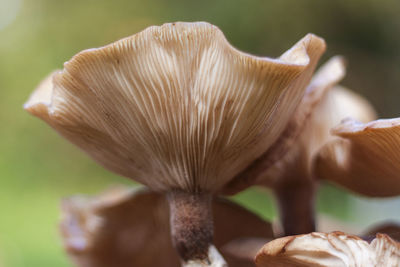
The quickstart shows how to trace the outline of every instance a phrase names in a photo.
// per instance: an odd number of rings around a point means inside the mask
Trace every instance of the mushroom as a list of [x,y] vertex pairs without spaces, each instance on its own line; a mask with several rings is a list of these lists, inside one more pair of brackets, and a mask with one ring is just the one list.
[[[244,238],[240,238],[230,241],[221,248],[221,251],[228,255],[233,255],[238,259],[249,261],[255,258],[260,253],[261,257],[266,256],[264,252],[260,252],[262,247],[267,243],[272,241],[271,239],[262,237],[248,237]],[[400,241],[400,224],[393,222],[386,222],[374,226],[365,231],[360,234],[361,238],[369,243],[373,241],[377,235],[384,234],[396,241]],[[279,253],[279,257],[287,252],[284,251],[292,239],[298,237],[290,237],[278,239],[272,242],[272,245],[267,245],[267,256],[270,257],[274,257],[278,255],[270,251],[277,251],[281,250]],[[328,219],[320,216],[319,219],[323,218],[323,225],[319,220],[318,229],[321,232],[321,228],[331,228],[343,230],[344,227],[348,229],[347,233],[357,233],[359,232],[358,228],[352,227],[345,223],[337,221],[333,222],[331,218],[329,220],[330,227],[326,227]],[[304,245],[307,247],[311,246],[315,248],[315,251],[323,251],[323,249],[314,247],[321,245],[321,241],[306,241],[315,243],[311,245]],[[295,257],[301,258],[305,256],[306,252],[303,251]],[[286,253],[292,254],[293,251],[297,251],[297,249],[292,249]],[[334,234],[349,235],[336,231]],[[328,240],[328,241],[332,239],[329,235],[333,235],[328,233]],[[318,236],[322,233],[313,233]],[[284,249],[281,247],[286,244]],[[301,248],[301,245],[296,246]],[[273,264],[274,260],[270,263]],[[294,263],[296,261],[292,259]],[[323,235],[327,236],[326,234],[322,234]],[[288,255],[283,256],[288,257]],[[335,225],[335,227],[331,226]]]
[[226,186],[225,191],[233,193],[255,184],[270,187],[277,197],[281,215],[281,219],[285,235],[301,234],[315,231],[314,208],[315,177],[319,177],[313,171],[313,161],[321,147],[337,137],[330,134],[331,128],[337,125],[344,118],[351,116],[363,121],[369,121],[375,118],[375,112],[366,100],[346,89],[336,85],[345,76],[345,69],[344,60],[340,57],[334,57],[323,66],[316,74],[307,88],[306,93],[282,135],[275,144],[251,165],[238,175]]
[[325,145],[319,152],[316,158],[315,171],[319,178],[328,180],[340,185],[357,193],[373,197],[382,197],[395,196],[400,194],[400,118],[392,119],[383,119],[374,121],[367,123],[361,123],[354,119],[349,118],[333,129],[332,134],[341,137]]
[[212,244],[211,196],[217,192],[237,174],[274,144],[282,133],[302,97],[319,58],[325,49],[325,41],[311,34],[306,36],[280,57],[276,59],[253,56],[239,51],[231,46],[218,28],[207,23],[178,23],[150,27],[139,33],[101,48],[80,52],[64,65],[64,69],[48,77],[31,96],[25,106],[26,110],[45,121],[60,134],[86,152],[99,163],[113,172],[140,182],[153,190],[167,194],[170,206],[172,239],[184,265],[195,262],[204,265],[213,265],[212,257],[220,257]]
[[342,232],[322,233],[314,232],[306,235],[290,236],[285,237],[274,240],[266,244],[258,253],[255,260],[257,267],[302,266],[329,267],[333,267],[380,266],[399,266],[400,262],[400,244],[396,242],[386,235],[382,234],[377,234],[375,239],[369,243],[356,236],[346,234]]
[[[174,267],[179,265],[179,257],[172,246],[169,228],[169,217],[168,204],[164,195],[144,189],[117,187],[109,190],[95,197],[76,196],[65,199],[62,203],[62,221],[60,226],[66,250],[78,267],[131,267],[136,266],[157,267],[161,266]],[[212,203],[213,209],[215,233],[214,241],[218,248],[230,241],[237,238],[254,237],[273,238],[271,225],[245,209],[225,199],[215,198]],[[240,261],[235,255],[224,255],[230,267],[237,267],[254,266],[252,259]]]

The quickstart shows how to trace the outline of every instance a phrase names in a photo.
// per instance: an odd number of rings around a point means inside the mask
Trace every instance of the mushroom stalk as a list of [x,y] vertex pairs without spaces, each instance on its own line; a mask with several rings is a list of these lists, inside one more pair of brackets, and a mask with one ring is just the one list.
[[227,266],[224,260],[212,243],[213,243],[213,222],[211,204],[212,197],[211,194],[201,193],[190,193],[182,191],[172,191],[167,194],[170,210],[171,234],[173,243],[178,253],[182,260],[182,266],[187,267],[196,267],[205,266],[222,267]]
[[310,181],[301,181],[297,182],[287,183],[278,186],[273,190],[278,200],[280,216],[285,236],[290,235],[306,234],[315,231],[314,200],[314,189],[315,185]]

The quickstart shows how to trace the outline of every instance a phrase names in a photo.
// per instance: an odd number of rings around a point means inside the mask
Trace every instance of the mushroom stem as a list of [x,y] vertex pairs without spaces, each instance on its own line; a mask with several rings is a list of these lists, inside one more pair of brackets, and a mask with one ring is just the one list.
[[212,197],[211,194],[201,193],[190,193],[182,191],[172,191],[167,194],[170,210],[171,234],[173,243],[178,253],[182,260],[184,267],[194,267],[207,266],[220,267],[227,266],[223,258],[213,245],[213,222],[211,204]]
[[278,185],[273,189],[278,201],[281,222],[285,236],[290,235],[306,234],[315,231],[314,204],[314,183],[311,181],[293,181]]

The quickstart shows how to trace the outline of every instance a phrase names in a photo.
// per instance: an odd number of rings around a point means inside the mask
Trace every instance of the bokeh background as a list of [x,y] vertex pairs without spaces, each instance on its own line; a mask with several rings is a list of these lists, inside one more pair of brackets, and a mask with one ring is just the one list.
[[[348,58],[348,74],[343,84],[364,95],[375,105],[381,117],[398,117],[400,112],[400,0],[337,0],[333,1],[289,0],[254,1],[250,0],[205,0],[201,1],[155,0],[140,1],[136,0],[0,0],[0,267],[66,267],[71,265],[63,252],[57,229],[59,217],[59,202],[62,197],[79,193],[94,194],[113,184],[132,184],[125,179],[114,175],[97,165],[79,150],[68,143],[42,122],[23,111],[22,106],[39,81],[54,69],[61,68],[64,62],[83,49],[105,45],[116,40],[133,34],[149,26],[175,21],[208,21],[220,27],[233,45],[250,53],[277,57],[308,32],[312,32],[325,38],[329,48],[321,62],[338,53]],[[387,218],[400,220],[400,200],[395,198],[383,200],[372,200],[350,195],[343,190],[331,185],[323,185],[318,195],[317,207],[320,214],[362,227]],[[276,207],[268,193],[256,188],[237,195],[234,199],[266,218],[274,220],[276,216]]]

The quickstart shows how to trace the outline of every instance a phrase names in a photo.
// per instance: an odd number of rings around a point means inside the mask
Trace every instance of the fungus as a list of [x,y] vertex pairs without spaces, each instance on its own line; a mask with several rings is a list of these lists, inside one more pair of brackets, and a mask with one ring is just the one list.
[[313,161],[321,147],[336,137],[330,134],[331,128],[337,125],[344,118],[351,116],[363,121],[369,121],[375,118],[375,112],[366,100],[342,87],[335,85],[345,76],[345,66],[342,57],[334,57],[320,68],[311,81],[301,102],[280,138],[273,146],[228,184],[225,190],[236,192],[254,184],[266,186],[272,188],[278,200],[283,227],[285,235],[307,233],[315,231],[314,214],[314,198],[315,176],[319,177],[313,171]]
[[255,259],[257,267],[301,266],[330,267],[383,266],[398,266],[400,263],[400,244],[396,242],[386,235],[378,233],[376,237],[370,244],[356,236],[349,235],[341,232],[323,233],[314,232],[306,235],[290,236],[285,237],[274,240],[268,243],[260,250]]
[[378,120],[367,123],[362,123],[349,118],[333,129],[332,134],[341,137],[325,145],[320,151],[316,159],[315,170],[319,178],[331,181],[357,193],[372,197],[382,197],[395,196],[400,194],[400,119],[386,119]]
[[[358,261],[350,264],[348,259],[349,255],[342,256],[335,258],[335,255],[342,254],[340,250],[333,251],[330,247],[340,248],[342,246],[336,246],[334,239],[338,238],[339,240],[354,239],[362,245],[366,242],[361,242],[359,237],[354,236],[336,231],[329,234],[321,233],[321,226],[320,222],[318,228],[320,233],[313,233],[309,235],[290,236],[273,240],[261,237],[252,237],[240,238],[230,241],[220,249],[227,255],[233,255],[238,259],[249,261],[256,258],[259,254],[259,261],[269,262],[266,266],[291,266],[313,266],[318,263],[317,261],[313,262],[312,257],[318,257],[318,253],[322,254],[321,261],[327,264],[322,266],[338,266],[333,263],[342,261],[344,266],[364,266],[362,261]],[[378,236],[380,236],[379,242],[381,249],[378,262],[390,262],[391,253],[396,254],[395,259],[400,261],[400,247],[397,242],[400,240],[400,227],[398,223],[392,222],[386,222],[371,227],[367,230],[362,232],[359,236],[370,244]],[[355,228],[351,229],[342,222],[335,222],[336,227],[332,227],[343,232],[343,228],[348,228],[350,233],[357,233],[360,231]],[[293,247],[289,244],[296,239],[296,243]],[[394,240],[393,242],[388,238],[383,238],[384,234]],[[309,254],[313,254],[311,258],[306,260]],[[351,242],[346,242],[348,246],[352,247]],[[379,264],[376,266],[385,266]],[[357,253],[355,251],[350,253]]]
[[[168,204],[164,195],[143,189],[121,187],[111,189],[95,197],[76,196],[65,199],[62,203],[63,218],[60,227],[64,241],[65,249],[76,264],[81,267],[128,267],[137,266],[156,267],[160,266],[175,267],[179,265],[179,258],[172,245],[169,229],[169,217]],[[273,238],[271,225],[243,208],[227,200],[216,198],[212,202],[215,225],[215,245],[219,248],[228,242],[236,238],[255,237]],[[253,259],[249,259],[240,261],[235,255],[227,255],[223,253],[230,266],[235,267],[253,266]]]
[[245,54],[232,47],[218,28],[207,23],[179,23],[151,27],[137,34],[101,48],[80,52],[64,65],[64,69],[52,75],[35,91],[25,106],[26,110],[45,121],[60,134],[83,150],[99,163],[113,172],[140,182],[153,190],[166,193],[170,204],[172,239],[184,263],[197,262],[201,265],[213,265],[209,252],[219,257],[212,244],[211,195],[218,191],[236,175],[272,146],[280,136],[301,99],[319,58],[326,48],[323,40],[311,34],[307,35],[279,58],[273,59]]

